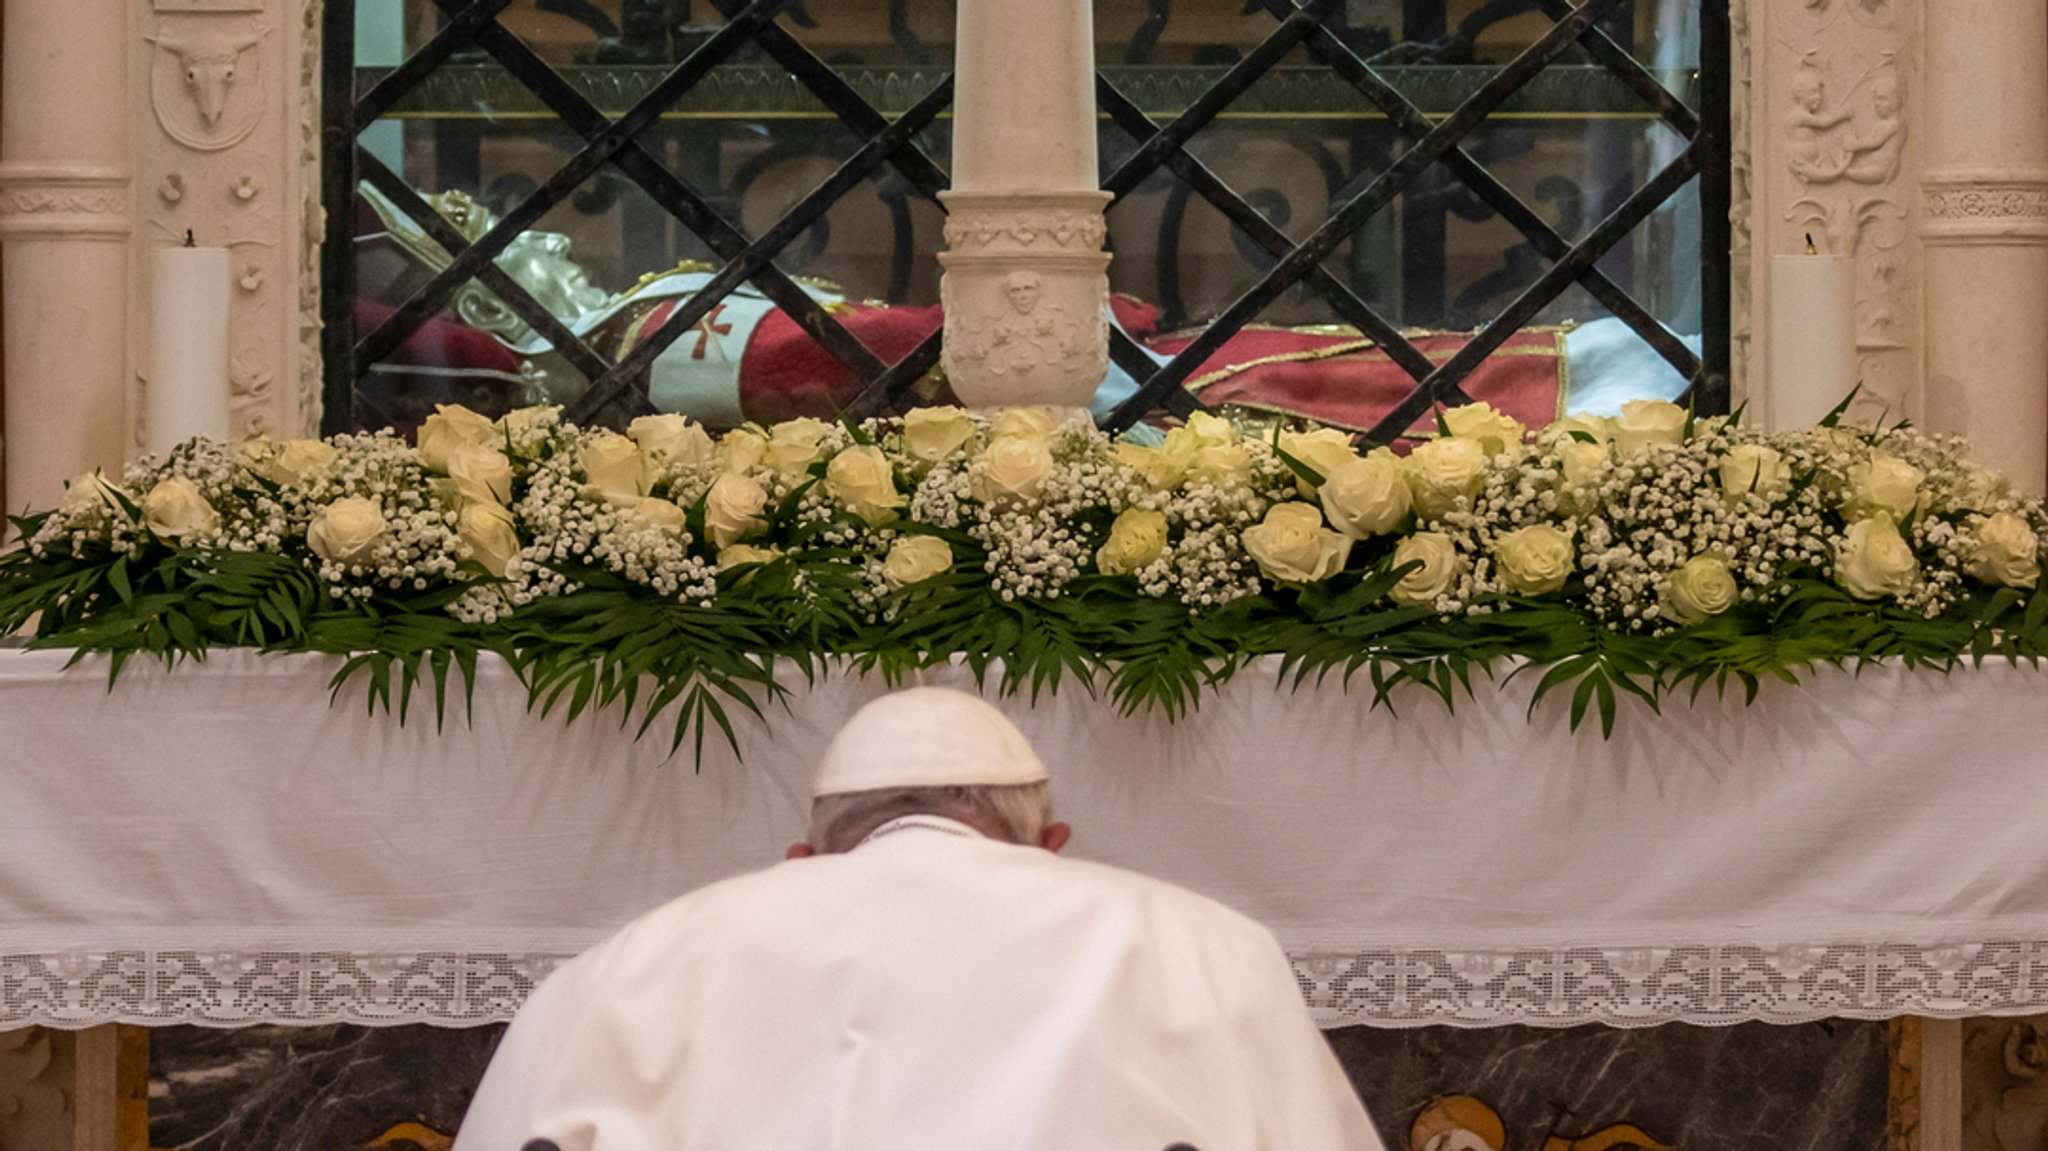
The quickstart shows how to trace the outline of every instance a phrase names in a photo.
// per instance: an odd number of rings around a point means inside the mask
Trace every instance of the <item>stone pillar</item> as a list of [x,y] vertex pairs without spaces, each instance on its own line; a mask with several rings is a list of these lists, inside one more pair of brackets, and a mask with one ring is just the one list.
[[1732,213],[1737,377],[1754,419],[1769,426],[1778,419],[1766,406],[1773,387],[1768,377],[1771,258],[1804,251],[1808,235],[1821,251],[1854,259],[1854,317],[1858,399],[1849,416],[1863,424],[1922,418],[1920,291],[1922,264],[1913,220],[1916,176],[1927,129],[1916,44],[1928,0],[1732,0],[1734,142]]
[[2008,472],[2022,489],[2039,494],[2048,483],[2048,8],[2038,0],[1928,0],[1924,43],[1927,96],[1921,231],[1925,253],[1926,421],[1932,430],[1968,436],[1978,462]]
[[128,6],[109,2],[83,4],[70,0],[10,0],[0,12],[7,49],[0,112],[0,239],[4,241],[5,353],[6,491],[13,510],[56,502],[64,479],[93,466],[116,467],[124,456],[130,225],[127,87]]
[[1102,249],[1108,196],[1098,190],[1092,16],[1089,0],[962,0],[958,19],[953,190],[942,197],[948,210],[942,293],[947,321],[944,366],[956,395],[977,408],[1025,403],[1085,407],[1107,371],[1108,256]]

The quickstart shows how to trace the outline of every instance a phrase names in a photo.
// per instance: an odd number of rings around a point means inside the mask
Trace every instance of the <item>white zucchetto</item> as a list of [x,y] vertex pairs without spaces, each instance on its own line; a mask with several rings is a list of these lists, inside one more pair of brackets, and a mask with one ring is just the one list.
[[825,751],[815,776],[814,797],[890,788],[1025,785],[1047,780],[1045,768],[1021,732],[995,707],[975,695],[947,688],[917,687],[886,695],[865,705],[848,720]]

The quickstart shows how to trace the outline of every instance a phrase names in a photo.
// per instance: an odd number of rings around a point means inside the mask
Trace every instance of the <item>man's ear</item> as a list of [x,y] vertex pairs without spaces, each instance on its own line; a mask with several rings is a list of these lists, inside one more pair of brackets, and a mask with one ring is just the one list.
[[790,845],[785,854],[785,860],[793,860],[811,857],[816,854],[815,849],[809,844],[804,841]]
[[1048,851],[1058,853],[1071,840],[1072,828],[1066,823],[1055,822],[1047,825],[1039,832],[1037,845]]

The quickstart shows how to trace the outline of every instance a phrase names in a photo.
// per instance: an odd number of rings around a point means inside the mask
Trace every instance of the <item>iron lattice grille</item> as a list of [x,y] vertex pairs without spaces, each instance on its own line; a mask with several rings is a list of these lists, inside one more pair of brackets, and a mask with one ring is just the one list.
[[[1102,185],[1120,200],[1162,170],[1216,209],[1269,262],[1255,283],[1164,365],[1113,327],[1111,358],[1141,386],[1106,422],[1121,431],[1157,409],[1185,415],[1202,407],[1185,383],[1198,366],[1290,288],[1312,291],[1343,321],[1377,342],[1416,384],[1367,436],[1391,441],[1434,405],[1468,402],[1459,384],[1493,351],[1576,283],[1691,382],[1690,400],[1702,411],[1726,412],[1728,403],[1728,179],[1726,10],[1702,0],[1700,108],[1675,96],[1600,27],[1624,0],[1527,0],[1554,24],[1443,118],[1429,117],[1331,27],[1340,0],[1248,0],[1278,22],[1271,33],[1163,127],[1105,76],[1097,75],[1102,114],[1137,141],[1136,149],[1104,174]],[[427,43],[359,96],[355,88],[353,2],[333,0],[325,7],[324,195],[329,221],[348,220],[358,180],[374,186],[448,252],[451,261],[372,330],[358,333],[353,322],[354,248],[348,228],[330,227],[323,250],[326,430],[350,426],[356,380],[440,310],[474,276],[593,382],[566,414],[584,420],[616,401],[645,403],[635,384],[665,349],[698,326],[731,292],[750,282],[866,385],[846,414],[858,417],[901,408],[915,383],[939,362],[942,331],[893,364],[883,363],[774,262],[841,198],[888,166],[918,195],[935,200],[949,178],[914,139],[950,105],[952,80],[944,77],[893,122],[773,19],[795,0],[713,0],[727,21],[614,120],[497,20],[513,0],[436,0],[445,23]],[[614,363],[581,341],[493,262],[513,239],[605,168],[635,184],[725,263],[652,334]],[[582,140],[582,147],[483,236],[470,243],[359,142],[359,135],[457,54],[481,49]],[[1516,230],[1549,266],[1445,363],[1434,362],[1321,262],[1438,166]],[[759,47],[865,143],[758,237],[751,239],[637,142],[641,133],[748,43]],[[1487,117],[1577,45],[1686,142],[1679,155],[1576,241],[1560,235],[1462,147]],[[1297,47],[1362,95],[1413,143],[1298,244],[1187,149],[1198,134]],[[1701,183],[1702,353],[1697,355],[1595,264],[1697,177]]]

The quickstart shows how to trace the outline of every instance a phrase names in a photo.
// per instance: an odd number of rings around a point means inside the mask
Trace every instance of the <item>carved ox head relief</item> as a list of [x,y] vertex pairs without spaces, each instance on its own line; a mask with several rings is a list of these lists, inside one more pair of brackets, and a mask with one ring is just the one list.
[[182,70],[184,83],[206,125],[210,127],[218,125],[226,108],[227,96],[236,79],[237,64],[241,54],[260,43],[260,32],[231,40],[187,40],[168,36],[155,39],[158,47],[176,57]]

